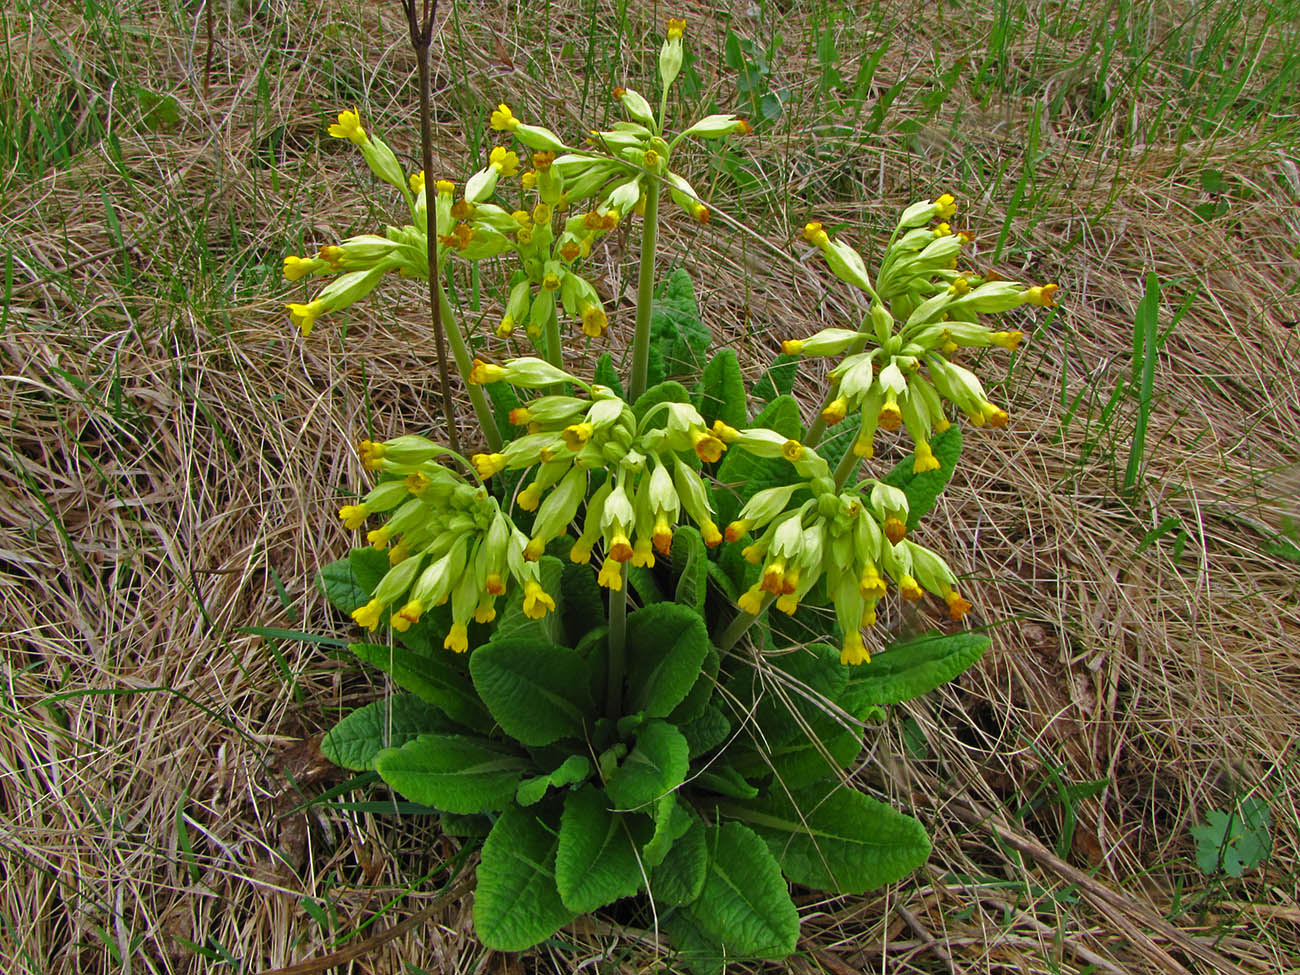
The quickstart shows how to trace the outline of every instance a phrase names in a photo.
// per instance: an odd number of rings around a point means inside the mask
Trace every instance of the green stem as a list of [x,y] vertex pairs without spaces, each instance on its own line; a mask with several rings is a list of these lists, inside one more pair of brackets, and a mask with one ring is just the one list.
[[495,452],[501,449],[503,441],[488,399],[481,385],[469,383],[468,378],[473,368],[473,364],[453,310],[447,298],[440,279],[434,279],[429,286],[436,291],[445,334],[451,347],[458,371],[465,385],[484,438],[490,450]]
[[621,568],[621,588],[610,593],[609,627],[608,642],[609,647],[606,715],[615,721],[622,716],[622,688],[625,670],[628,573],[626,562]]
[[628,401],[634,403],[645,391],[648,379],[651,309],[652,305],[658,222],[657,214],[661,183],[653,176],[648,182],[644,199],[643,233],[639,267],[635,332],[633,344],[632,372],[628,388]]
[[837,493],[841,491],[858,467],[862,459],[853,450],[854,445],[850,443],[834,472],[835,489]]
[[555,295],[554,291],[546,293],[545,300],[549,300],[552,306],[544,336],[544,355],[547,362],[559,369],[563,369],[562,342]]
[[772,597],[767,593],[763,597],[763,608],[757,616],[741,611],[731,622],[716,641],[716,645],[720,653],[724,655],[729,652],[754,623],[758,620],[769,604]]
[[[827,425],[821,414],[838,395],[838,387],[833,385],[828,390],[818,410],[818,417],[803,440],[804,446],[815,447],[825,432]],[[858,330],[863,333],[846,351],[845,357],[858,354],[864,351],[872,336],[867,330],[871,322],[870,312],[864,318]]]

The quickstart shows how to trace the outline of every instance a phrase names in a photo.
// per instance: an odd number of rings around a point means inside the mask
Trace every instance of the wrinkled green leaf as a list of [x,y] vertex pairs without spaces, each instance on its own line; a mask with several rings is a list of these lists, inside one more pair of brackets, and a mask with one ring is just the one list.
[[731,730],[731,722],[716,705],[708,704],[695,719],[680,726],[680,729],[688,741],[689,755],[692,760],[716,747],[726,740]]
[[693,783],[700,788],[722,795],[737,798],[747,799],[756,797],[760,791],[745,779],[733,766],[719,762],[714,762],[694,776]]
[[518,784],[531,762],[485,739],[458,735],[426,734],[406,743],[402,747],[386,749],[375,757],[375,767],[385,781],[406,798],[450,813],[467,814],[499,810],[512,805]]
[[745,386],[736,352],[730,348],[719,350],[705,368],[696,400],[696,406],[708,425],[719,419],[728,425],[739,428],[747,426],[747,407]]
[[328,760],[341,767],[356,771],[373,771],[375,756],[385,748],[400,746],[424,733],[453,731],[455,727],[440,709],[410,694],[395,694],[390,698],[375,701],[356,710],[339,721],[321,740],[321,752]]
[[561,825],[556,862],[556,881],[565,906],[578,913],[587,913],[621,898],[635,894],[643,888],[643,876],[637,853],[638,844],[631,831],[634,824],[641,826],[644,834],[645,818],[614,813],[610,810],[608,797],[599,788],[590,785],[566,795]]
[[679,909],[670,912],[660,919],[663,928],[680,957],[695,975],[724,975],[726,954],[721,941],[705,931],[688,909]]
[[689,750],[686,740],[675,727],[665,722],[656,720],[649,722],[639,729],[635,745],[608,779],[606,790],[615,807],[620,810],[646,810],[650,805],[682,784],[688,770]]
[[593,770],[590,760],[585,755],[575,754],[567,757],[556,770],[546,775],[523,780],[516,789],[516,800],[520,806],[534,805],[542,799],[550,788],[560,788],[582,782],[591,775]]
[[478,650],[471,656],[470,669],[475,687],[490,712],[505,732],[525,745],[542,746],[563,738],[582,738],[587,717],[595,709],[591,697],[587,663],[575,650],[536,642],[528,638],[496,639]]
[[684,724],[693,720],[701,713],[713,696],[717,686],[717,679],[720,667],[720,654],[710,645],[700,668],[699,675],[687,695],[672,711],[668,717],[671,723],[680,727]]
[[606,386],[613,390],[621,399],[625,396],[620,376],[610,353],[604,352],[598,359],[594,372],[593,381],[598,384]]
[[689,904],[698,897],[702,889],[709,862],[706,830],[702,822],[696,817],[688,817],[689,825],[686,831],[674,842],[661,863],[654,870],[651,876],[650,891],[655,901],[662,904],[677,905]]
[[675,603],[692,608],[696,613],[703,614],[707,587],[707,550],[700,532],[692,526],[681,526],[674,531],[670,552],[673,571],[676,577]]
[[476,730],[486,731],[491,727],[492,721],[469,680],[450,659],[450,653],[430,655],[419,654],[405,648],[361,643],[350,645],[350,650],[362,661],[386,671],[398,685],[427,702],[436,706],[456,722]]
[[648,868],[656,867],[663,861],[679,837],[687,831],[694,816],[679,802],[677,792],[670,792],[660,797],[654,805],[654,833],[642,849],[642,863]]
[[577,915],[563,905],[555,880],[555,863],[559,840],[558,832],[532,812],[510,807],[498,819],[483,846],[474,901],[474,926],[480,940],[487,947],[503,951],[521,951],[543,941]]
[[891,646],[888,650],[874,655],[868,663],[849,668],[848,680],[840,699],[845,709],[857,715],[866,706],[894,704],[921,696],[954,679],[976,662],[992,642],[985,634],[970,632],[959,632],[950,635],[932,634]]
[[[656,406],[662,403],[690,403],[690,397],[686,389],[682,384],[670,380],[651,385],[631,406],[638,423]],[[651,428],[664,426],[667,418],[666,410],[658,410],[650,423]]]
[[780,960],[795,949],[799,930],[799,918],[779,866],[766,845],[752,830],[734,821],[724,821],[709,838],[710,862],[699,897],[689,906],[689,913],[705,931],[739,954]]
[[635,566],[628,562],[625,566],[628,583],[644,605],[663,602],[665,598],[656,578],[654,571],[646,567]]
[[[753,387],[752,394],[756,401],[766,405],[781,396],[788,395],[792,392],[797,372],[799,357],[781,353],[774,359],[773,363]],[[759,425],[756,420],[750,425]]]
[[628,697],[626,711],[644,711],[648,717],[665,717],[687,696],[701,673],[701,667],[710,649],[707,628],[702,617],[688,607],[666,602],[644,607],[628,615],[626,644]]
[[370,547],[353,549],[348,558],[329,563],[320,570],[317,577],[322,590],[331,603],[342,612],[348,614],[368,602],[373,591],[390,567],[386,554]]
[[702,323],[689,273],[680,268],[655,285],[650,322],[650,353],[648,384],[654,385],[671,376],[683,376],[694,379],[704,368],[712,338],[708,328]]
[[793,799],[777,788],[766,798],[725,804],[725,813],[743,821],[762,837],[790,880],[810,887],[843,894],[858,893],[877,888],[909,874],[925,862],[932,846],[920,822],[849,787],[838,787],[827,797],[823,789],[801,793],[795,789]]

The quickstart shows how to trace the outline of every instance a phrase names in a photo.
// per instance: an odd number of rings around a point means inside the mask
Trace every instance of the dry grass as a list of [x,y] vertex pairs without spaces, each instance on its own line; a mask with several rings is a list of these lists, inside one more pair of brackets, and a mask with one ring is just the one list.
[[[698,160],[695,174],[753,233],[670,226],[664,251],[686,253],[710,325],[759,369],[780,337],[840,318],[852,301],[815,268],[779,257],[812,212],[865,245],[910,198],[956,187],[988,261],[1022,171],[1031,173],[997,266],[1007,274],[1059,280],[1066,299],[1005,376],[1013,428],[972,434],[960,472],[924,538],[953,555],[996,635],[994,652],[955,686],[895,713],[857,777],[915,811],[936,837],[929,867],[877,895],[804,902],[804,939],[794,972],[1300,972],[1295,740],[1300,721],[1300,623],[1295,566],[1267,548],[1300,511],[1296,110],[1254,117],[1232,101],[1222,123],[1173,138],[1188,77],[1158,55],[1184,11],[1152,4],[1143,84],[1131,84],[1134,60],[1096,69],[1080,34],[1044,47],[1064,9],[1038,4],[1005,50],[1000,84],[974,89],[998,15],[962,9],[959,35],[917,6],[893,3],[841,40],[845,78],[891,33],[874,92],[906,79],[881,135],[847,133],[814,132],[816,64],[802,38],[833,3],[780,14],[787,44],[772,81],[797,93],[788,118],[744,150],[763,183],[744,189]],[[366,228],[383,214],[365,200],[355,158],[322,134],[325,114],[354,102],[412,159],[412,62],[394,5],[221,5],[212,88],[204,94],[201,16],[148,2],[131,11],[18,8],[5,15],[7,87],[23,94],[7,121],[18,159],[4,174],[0,229],[9,257],[0,347],[0,560],[5,735],[0,740],[0,967],[10,972],[209,971],[262,971],[316,956],[379,911],[375,932],[429,904],[456,843],[390,815],[299,807],[337,779],[310,744],[343,710],[380,692],[330,647],[240,634],[248,623],[345,634],[312,585],[314,569],[348,547],[328,512],[362,477],[348,444],[363,435],[438,429],[431,337],[415,289],[392,289],[301,342],[281,317],[280,255]],[[596,6],[597,70],[583,70],[593,7],[574,3],[538,5],[463,4],[435,42],[445,167],[463,173],[464,145],[486,103],[501,98],[572,133],[585,77],[591,113],[607,71],[646,76],[642,38],[668,9]],[[347,971],[656,971],[666,961],[650,933],[597,919],[519,960],[486,954],[472,938],[467,899],[455,899],[392,943],[363,952]],[[1146,268],[1167,282],[1162,329],[1183,297],[1196,295],[1159,355],[1142,487],[1130,497],[1120,491],[1137,405],[1129,396],[1102,410],[1131,367],[1132,323]],[[1273,857],[1241,881],[1208,879],[1195,869],[1189,827],[1251,790],[1272,800]],[[693,5],[702,80],[723,106],[735,100],[721,57],[727,21],[750,37],[771,30],[738,4],[729,19]],[[603,271],[617,330],[630,328],[627,255],[612,241]],[[1237,189],[1225,217],[1200,220],[1205,169],[1225,172]],[[933,114],[912,98],[960,56],[971,65]],[[179,121],[161,130],[142,125],[140,89],[176,97]],[[66,153],[48,151],[22,120],[63,118],[74,137]],[[1275,60],[1259,58],[1244,94],[1267,91]],[[1261,35],[1274,55],[1295,40],[1275,25]],[[1041,107],[1037,159],[1024,159],[1036,104]],[[624,15],[630,40],[616,53],[606,36]],[[1062,803],[1063,790],[1092,781],[1096,794]],[[1119,105],[1098,109],[1096,91],[1119,92]],[[1143,536],[1170,519],[1176,528],[1143,546]]]

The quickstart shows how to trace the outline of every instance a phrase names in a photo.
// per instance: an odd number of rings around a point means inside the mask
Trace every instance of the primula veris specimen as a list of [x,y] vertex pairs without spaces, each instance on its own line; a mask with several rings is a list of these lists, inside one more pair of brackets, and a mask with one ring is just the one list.
[[[752,421],[734,352],[707,367],[725,388],[692,394],[674,381],[646,390],[659,196],[664,192],[694,222],[709,224],[711,209],[674,166],[685,142],[748,134],[750,124],[733,114],[711,113],[673,135],[667,131],[668,94],[683,65],[687,22],[671,17],[658,58],[659,101],[623,86],[612,93],[627,119],[587,133],[580,148],[497,102],[488,125],[503,137],[459,191],[456,182],[408,172],[354,110],[341,111],[328,134],[356,146],[374,174],[405,197],[411,222],[284,258],[285,279],[330,278],[313,299],[286,308],[305,339],[320,318],[362,299],[389,273],[427,279],[431,246],[440,275],[453,261],[508,261],[494,339],[471,354],[446,302],[457,363],[488,446],[465,459],[420,435],[361,441],[357,453],[374,486],[337,510],[345,529],[365,534],[329,594],[364,629],[391,641],[353,645],[358,657],[385,670],[411,695],[395,697],[391,725],[364,710],[341,722],[322,747],[347,766],[374,771],[410,800],[460,815],[494,814],[479,870],[475,928],[488,946],[515,951],[540,942],[577,914],[644,890],[688,963],[711,971],[712,959],[690,953],[781,958],[796,948],[799,922],[787,879],[848,893],[894,881],[922,863],[930,847],[920,823],[838,782],[861,748],[860,724],[885,706],[924,693],[970,666],[989,641],[969,632],[893,646],[872,662],[873,629],[885,600],[939,599],[954,622],[973,610],[945,558],[910,536],[956,464],[957,416],[979,427],[1004,427],[1010,419],[960,357],[964,349],[1016,350],[1024,335],[989,320],[1025,305],[1053,306],[1057,285],[1024,286],[963,265],[970,236],[951,230],[958,203],[949,193],[904,208],[877,267],[814,220],[803,231],[832,274],[870,299],[863,318],[782,343],[786,354],[835,359],[817,421],[806,433],[788,396],[788,424],[774,411]],[[641,249],[630,375],[622,386],[605,366],[590,383],[565,367],[563,322],[584,342],[609,341],[609,312],[585,265],[604,236],[640,218]],[[880,436],[904,430],[915,448],[905,466],[881,477],[858,475]],[[763,670],[808,691],[783,712],[744,686]],[[747,631],[770,653],[761,668],[733,650]],[[810,635],[797,648],[782,645],[789,616]],[[854,428],[834,449],[821,434],[841,422]],[[483,390],[489,386],[507,424],[498,429]],[[425,234],[432,205],[437,239]],[[849,730],[829,713],[857,720]]]

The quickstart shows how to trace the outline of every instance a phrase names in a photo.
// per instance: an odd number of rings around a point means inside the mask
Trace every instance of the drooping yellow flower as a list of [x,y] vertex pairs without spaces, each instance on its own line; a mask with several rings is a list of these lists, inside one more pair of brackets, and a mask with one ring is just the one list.
[[356,530],[362,527],[368,515],[367,506],[363,505],[347,505],[340,507],[338,514],[347,529]]
[[857,630],[850,630],[845,636],[841,654],[841,665],[854,666],[870,662],[870,653],[866,650],[861,633]]
[[411,174],[408,179],[408,184],[413,194],[417,194],[425,188],[425,175],[423,169],[418,172]]
[[594,338],[602,336],[608,328],[608,321],[606,313],[601,306],[589,304],[584,306],[581,313],[582,329],[585,334]]
[[289,281],[296,281],[313,270],[313,262],[294,255],[286,255],[283,260],[283,276]]
[[598,584],[603,587],[615,591],[622,591],[622,564],[611,557],[605,560],[598,575]]
[[939,469],[941,465],[935,456],[929,443],[920,440],[916,446],[913,473],[918,474]]
[[356,623],[366,629],[372,631],[377,628],[383,606],[378,600],[372,599],[365,605],[356,609],[350,614]]
[[477,453],[470,458],[479,476],[483,481],[492,477],[506,466],[507,459],[502,453]]
[[806,224],[803,231],[803,235],[805,240],[819,247],[825,247],[829,245],[829,237],[825,231],[822,223],[813,221]]
[[678,40],[683,37],[686,27],[686,20],[683,18],[669,18],[667,22],[667,40]]
[[523,609],[526,616],[531,619],[540,619],[545,616],[547,612],[555,610],[555,603],[552,597],[546,593],[539,582],[531,579],[524,583],[524,592]]
[[499,131],[511,131],[517,128],[521,123],[512,113],[508,106],[504,103],[500,103],[490,116],[490,125],[492,129]]
[[1054,295],[1059,289],[1058,285],[1052,283],[1029,288],[1025,295],[1027,303],[1044,307],[1053,307],[1055,303]]
[[469,383],[482,385],[500,381],[506,377],[506,371],[503,367],[485,362],[475,357],[468,381]]
[[945,193],[933,201],[933,205],[937,208],[936,215],[940,219],[944,221],[950,220],[957,210],[955,198],[951,194]]
[[421,603],[417,600],[410,600],[398,612],[390,617],[390,625],[399,632],[405,632],[413,625],[419,621],[423,611]]
[[761,586],[756,585],[749,588],[737,601],[737,605],[740,610],[751,616],[757,616],[762,612],[764,601],[764,594]]
[[297,303],[290,303],[285,306],[292,324],[299,328],[301,335],[305,338],[309,336],[317,319],[325,310],[324,304],[319,298],[305,304]]
[[489,158],[489,165],[497,169],[502,177],[508,178],[512,176],[518,171],[519,163],[519,154],[500,146],[492,148]]
[[948,606],[950,618],[955,621],[959,620],[969,613],[973,608],[972,604],[963,597],[955,590],[950,590],[943,596]]
[[453,622],[443,644],[444,648],[457,653],[462,653],[468,650],[467,626],[460,622]]

